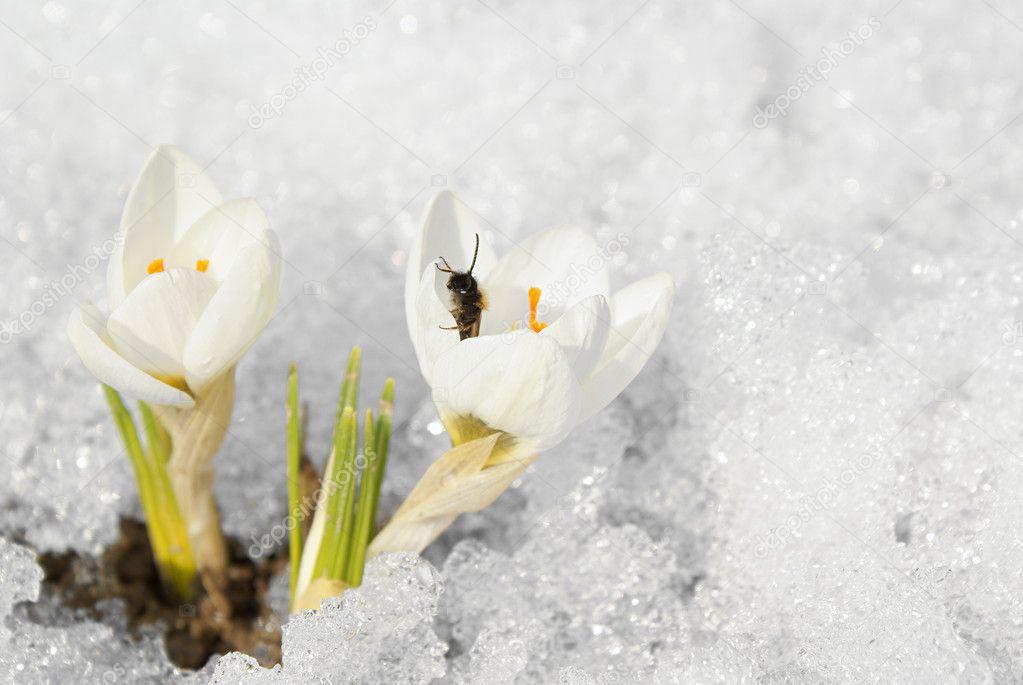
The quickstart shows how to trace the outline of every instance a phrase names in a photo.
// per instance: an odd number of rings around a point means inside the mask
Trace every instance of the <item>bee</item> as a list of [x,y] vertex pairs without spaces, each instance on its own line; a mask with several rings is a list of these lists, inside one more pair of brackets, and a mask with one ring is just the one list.
[[479,235],[476,233],[476,242],[472,262],[467,272],[460,272],[453,269],[443,256],[439,257],[445,268],[435,265],[440,272],[451,274],[447,281],[447,288],[454,306],[450,311],[455,320],[456,325],[451,327],[440,327],[444,330],[459,330],[460,340],[479,336],[482,313],[487,307],[486,296],[471,273],[475,266],[479,248]]

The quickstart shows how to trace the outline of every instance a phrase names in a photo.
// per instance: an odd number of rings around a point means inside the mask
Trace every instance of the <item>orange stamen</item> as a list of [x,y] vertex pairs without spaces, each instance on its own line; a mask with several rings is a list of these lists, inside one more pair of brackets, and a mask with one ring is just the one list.
[[159,258],[154,260],[148,265],[147,270],[147,274],[152,274],[162,272],[164,271],[164,260],[161,258]]
[[531,287],[528,292],[529,302],[529,326],[533,331],[538,333],[542,330],[547,327],[547,324],[539,321],[536,319],[538,305],[541,295],[541,289],[537,287]]
[[196,263],[196,270],[200,271],[205,273],[207,271],[209,264],[209,260],[203,259],[199,259]]

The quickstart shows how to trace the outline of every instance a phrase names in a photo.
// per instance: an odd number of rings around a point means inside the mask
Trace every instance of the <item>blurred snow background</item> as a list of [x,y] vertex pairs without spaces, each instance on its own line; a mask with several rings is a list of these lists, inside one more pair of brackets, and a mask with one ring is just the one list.
[[[284,513],[282,411],[287,362],[299,361],[314,452],[323,454],[344,359],[353,343],[364,346],[364,392],[375,396],[386,374],[398,377],[398,425],[383,506],[394,507],[444,445],[405,331],[401,291],[405,251],[426,200],[439,187],[453,188],[480,217],[499,252],[530,231],[575,221],[605,242],[624,231],[630,242],[612,265],[617,285],[662,268],[676,277],[680,294],[661,351],[627,392],[572,440],[548,454],[490,510],[459,522],[426,556],[435,568],[400,558],[379,561],[366,579],[379,593],[351,593],[321,620],[289,624],[284,670],[269,674],[236,655],[216,666],[218,682],[343,682],[588,683],[674,682],[1023,682],[1023,505],[1023,308],[1022,303],[1023,9],[1005,0],[928,3],[922,0],[635,2],[299,2],[118,0],[9,4],[0,13],[0,228],[1,292],[0,529],[43,548],[96,552],[115,537],[117,516],[138,511],[129,471],[99,393],[62,333],[72,301],[105,298],[105,240],[115,232],[126,193],[154,144],[172,142],[202,162],[227,196],[254,195],[280,234],[287,263],[279,313],[239,369],[234,425],[219,461],[219,494],[229,532],[247,540],[269,531]],[[34,611],[65,627],[44,626],[23,607],[8,621],[15,638],[0,653],[0,676],[9,680],[158,681],[170,674],[157,643],[123,644],[114,626],[74,623],[52,608]],[[0,608],[34,597],[38,578],[30,559],[10,544],[2,548]]]

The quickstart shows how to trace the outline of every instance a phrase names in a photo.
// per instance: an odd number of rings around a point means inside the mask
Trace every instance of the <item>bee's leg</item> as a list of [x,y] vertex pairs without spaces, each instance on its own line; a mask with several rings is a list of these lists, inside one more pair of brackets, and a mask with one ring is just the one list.
[[458,330],[459,327],[457,325],[455,326],[448,327],[440,326],[438,327],[442,330]]

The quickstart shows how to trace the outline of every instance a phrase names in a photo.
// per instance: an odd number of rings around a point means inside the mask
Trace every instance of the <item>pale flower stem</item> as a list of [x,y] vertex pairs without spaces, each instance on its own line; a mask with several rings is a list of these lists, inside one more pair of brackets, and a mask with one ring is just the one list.
[[211,461],[221,447],[229,425],[234,397],[234,369],[232,368],[210,384],[199,397],[194,407],[187,409],[168,407],[158,407],[160,420],[171,436],[172,448],[168,471],[172,487],[187,525],[190,542],[199,571],[220,573],[226,570],[228,562],[227,546],[221,529],[219,513],[214,496],[214,474]]
[[189,538],[199,570],[220,573],[227,569],[228,561],[227,546],[221,530],[219,512],[213,495],[213,469],[209,467],[174,467],[173,460],[169,472],[172,486],[175,491],[178,501],[183,503],[182,508],[186,518]]
[[382,553],[401,551],[419,553],[437,538],[463,513],[479,511],[492,503],[535,461],[536,455],[518,455],[513,445],[505,445],[501,434],[493,433],[455,446],[432,464],[388,523],[373,539],[367,552],[367,559]]

